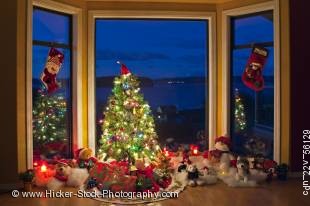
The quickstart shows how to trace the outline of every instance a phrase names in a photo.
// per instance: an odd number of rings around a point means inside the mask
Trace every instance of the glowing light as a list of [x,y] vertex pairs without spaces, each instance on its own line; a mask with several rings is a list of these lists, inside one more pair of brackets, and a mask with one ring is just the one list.
[[41,171],[41,172],[45,173],[47,170],[47,166],[44,164],[43,164],[40,169]]
[[165,151],[165,156],[169,156],[169,152],[167,151]]

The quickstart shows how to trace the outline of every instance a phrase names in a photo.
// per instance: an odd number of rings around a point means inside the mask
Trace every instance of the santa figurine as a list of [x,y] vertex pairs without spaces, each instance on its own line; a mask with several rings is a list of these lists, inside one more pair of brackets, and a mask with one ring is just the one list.
[[46,87],[47,91],[49,94],[53,92],[59,88],[59,84],[56,80],[56,76],[58,73],[62,65],[64,58],[64,54],[54,48],[51,48],[48,55],[44,70],[43,71],[40,78],[45,87]]

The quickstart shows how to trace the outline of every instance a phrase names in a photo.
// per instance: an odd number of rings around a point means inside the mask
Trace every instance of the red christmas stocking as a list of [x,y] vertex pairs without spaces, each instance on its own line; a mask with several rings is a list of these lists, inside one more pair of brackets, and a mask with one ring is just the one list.
[[60,69],[62,65],[62,63],[64,59],[64,54],[54,48],[51,48],[48,55],[45,67],[41,75],[41,78],[40,78],[42,82],[46,88],[48,93],[51,93],[58,89],[59,85],[59,84],[56,80],[56,76]]
[[268,50],[267,49],[254,46],[251,54],[249,58],[244,72],[242,76],[242,80],[245,85],[255,91],[259,91],[263,90],[264,86],[264,81],[262,73],[262,71],[265,65],[267,58],[268,54]]

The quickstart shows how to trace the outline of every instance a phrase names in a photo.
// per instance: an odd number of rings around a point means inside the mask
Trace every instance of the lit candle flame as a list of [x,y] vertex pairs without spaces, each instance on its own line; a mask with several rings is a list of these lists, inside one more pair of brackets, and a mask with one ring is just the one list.
[[46,164],[45,166],[44,163],[41,167],[41,172],[46,172],[47,170]]

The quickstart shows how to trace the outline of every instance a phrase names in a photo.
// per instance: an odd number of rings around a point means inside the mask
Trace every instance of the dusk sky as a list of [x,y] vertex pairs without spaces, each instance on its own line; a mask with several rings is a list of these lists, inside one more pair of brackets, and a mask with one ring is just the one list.
[[104,20],[100,19],[96,21],[96,76],[113,76],[119,74],[119,66],[115,63],[118,59],[126,64],[133,72],[139,76],[146,76],[152,78],[198,76],[205,76],[205,70],[207,51],[206,47],[207,31],[207,21],[188,21],[166,20]]

